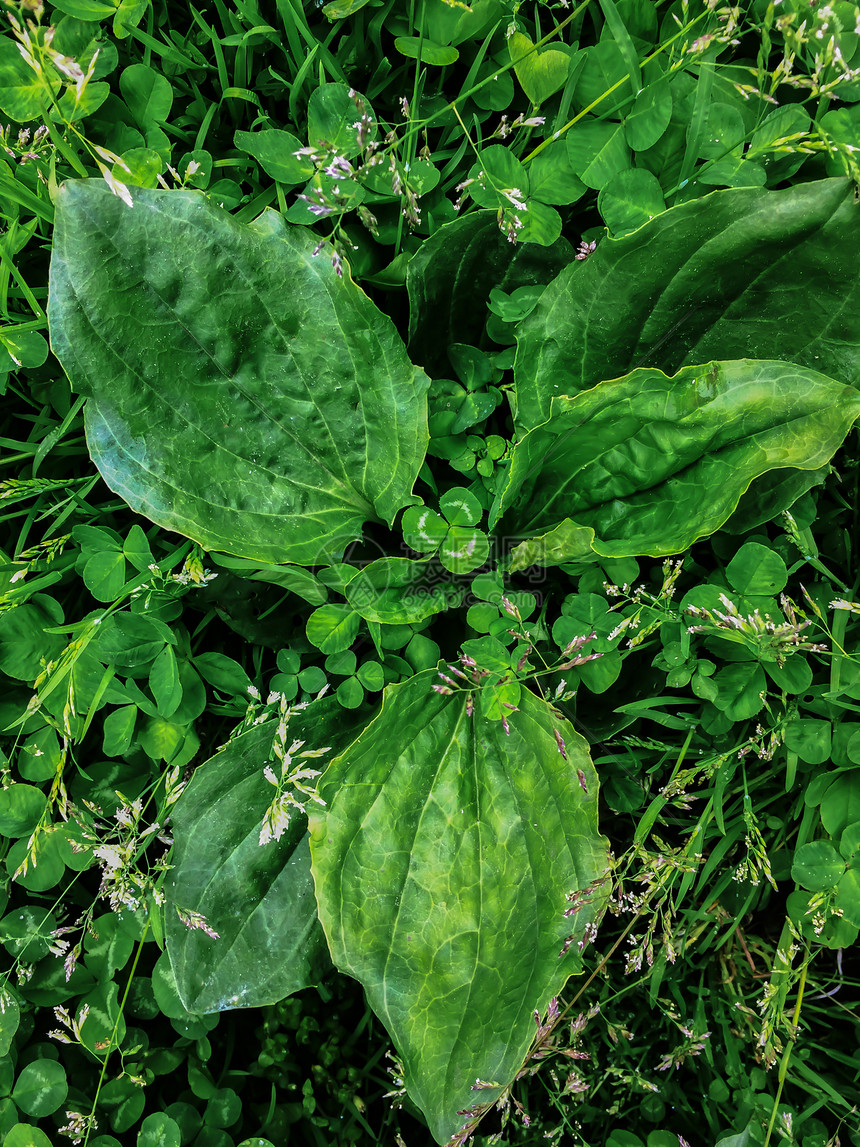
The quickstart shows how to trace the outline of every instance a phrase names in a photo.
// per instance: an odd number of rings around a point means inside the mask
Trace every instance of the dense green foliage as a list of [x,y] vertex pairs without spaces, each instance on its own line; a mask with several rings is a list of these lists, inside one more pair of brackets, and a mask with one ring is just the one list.
[[0,45],[0,110],[8,119],[0,162],[0,388],[4,393],[0,639],[5,982],[0,1013],[0,1137],[6,1147],[70,1141],[229,1147],[273,1144],[572,1141],[602,1147],[859,1142],[856,943],[860,927],[860,664],[857,653],[860,361],[858,192],[860,9],[856,4],[587,1],[581,4],[427,0],[218,0],[201,11],[164,0],[5,0],[10,26]]

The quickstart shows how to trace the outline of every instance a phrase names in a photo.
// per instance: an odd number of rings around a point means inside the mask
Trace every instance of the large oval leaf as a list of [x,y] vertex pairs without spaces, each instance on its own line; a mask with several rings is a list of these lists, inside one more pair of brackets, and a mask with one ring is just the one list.
[[518,421],[527,429],[548,419],[552,397],[578,392],[647,364],[672,374],[682,366],[717,360],[750,358],[790,360],[853,385],[860,381],[860,210],[851,180],[834,179],[794,186],[788,190],[726,189],[672,208],[631,234],[618,239],[604,239],[585,261],[571,263],[546,289],[533,313],[520,324],[515,369]]
[[[460,1112],[475,1102],[475,1078],[507,1085],[518,1070],[534,1035],[534,1016],[581,965],[575,944],[563,959],[559,955],[566,937],[597,918],[604,901],[599,893],[572,919],[565,919],[566,893],[600,880],[608,866],[606,842],[597,832],[597,780],[585,741],[544,702],[525,691],[506,737],[501,723],[468,716],[464,694],[444,698],[430,690],[436,674],[425,674],[386,690],[381,713],[324,775],[320,789],[328,807],[311,813],[311,851],[320,915],[336,965],[363,983],[370,1004],[390,1032],[404,1063],[407,1091],[424,1112],[434,1136],[441,1144],[464,1123]],[[567,759],[561,755],[553,730],[565,738]],[[481,1101],[497,1096],[499,1088],[480,1092]]]
[[[310,865],[306,818],[296,815],[280,839],[260,845],[261,822],[276,791],[263,775],[277,732],[278,720],[271,719],[240,735],[196,770],[173,813],[174,837],[173,867],[167,879],[166,944],[181,1000],[188,1010],[200,1014],[232,1008],[267,1005],[316,982],[330,966],[324,935],[318,921]],[[288,725],[288,741],[306,738],[306,748],[331,746],[335,752],[347,744],[356,729],[337,702],[316,702],[305,712],[294,715]],[[218,938],[183,922],[178,912],[200,914]]]
[[105,481],[138,512],[209,547],[264,561],[323,564],[336,559],[368,519],[391,521],[409,497],[427,446],[426,376],[411,364],[394,326],[349,278],[339,279],[326,257],[313,257],[314,237],[268,210],[251,225],[241,225],[198,192],[132,189],[132,208],[111,193],[101,180],[64,183],[58,199],[51,270],[50,319],[52,345],[76,390],[87,395],[86,425],[89,450]]
[[754,478],[779,469],[816,470],[829,460],[860,413],[860,391],[792,363],[742,360],[684,368],[671,378],[656,369],[642,368],[571,397],[554,398],[550,421],[526,434],[514,449],[507,483],[493,512],[494,523],[504,513],[505,533],[527,540],[514,551],[513,569],[580,559],[591,547],[604,556],[671,555],[687,549],[696,539],[716,531],[727,519]]

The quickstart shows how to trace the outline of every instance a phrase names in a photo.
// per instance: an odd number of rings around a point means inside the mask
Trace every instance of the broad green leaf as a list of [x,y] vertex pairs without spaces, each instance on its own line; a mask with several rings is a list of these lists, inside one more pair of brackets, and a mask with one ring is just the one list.
[[[390,1033],[404,1065],[406,1089],[426,1115],[434,1138],[441,1144],[464,1123],[460,1112],[475,1102],[475,1078],[507,1084],[519,1068],[534,1034],[534,1010],[542,1010],[581,964],[575,942],[566,957],[558,958],[566,937],[597,918],[604,902],[601,891],[571,920],[564,920],[565,894],[601,880],[607,869],[606,843],[596,830],[597,781],[585,741],[540,699],[525,691],[506,737],[501,723],[467,715],[465,694],[445,698],[432,691],[434,672],[385,690],[382,712],[327,770],[318,790],[327,804],[310,812],[312,864],[321,919],[337,967],[362,982],[369,1002]],[[567,760],[560,753],[554,730],[565,740]],[[492,1099],[499,1089],[489,1088],[479,1098]]]
[[48,1058],[42,1058],[27,1064],[19,1073],[12,1092],[12,1097],[17,1107],[26,1114],[36,1118],[42,1118],[54,1113],[65,1102],[68,1092],[68,1086],[65,1069],[60,1063]]
[[0,835],[7,837],[29,837],[42,818],[47,806],[47,799],[44,793],[34,786],[20,783],[13,783],[0,790]]
[[0,327],[0,373],[18,369],[22,367],[30,369],[43,365],[47,358],[48,346],[46,339],[39,331],[22,331],[13,326]]
[[445,0],[426,0],[422,15],[426,22],[426,31],[431,39],[443,44],[458,44],[468,40],[480,40],[504,18],[508,16],[510,10],[502,0],[475,0],[469,5],[452,4]]
[[817,470],[809,471],[773,471],[754,480],[737,509],[727,521],[726,528],[729,532],[738,535],[748,534],[761,525],[770,521],[814,487],[822,484],[832,470],[829,464]]
[[394,42],[395,49],[404,56],[434,66],[446,66],[455,63],[459,57],[459,51],[452,46],[439,44],[429,39],[413,36],[411,37],[397,37]]
[[630,86],[627,82],[628,72],[624,57],[617,44],[612,39],[605,39],[583,50],[584,63],[581,65],[574,92],[574,106],[578,111],[595,104],[594,113],[603,117],[619,111],[626,112],[630,105]]
[[319,581],[341,595],[345,588],[358,572],[357,567],[346,563],[335,563],[319,571]]
[[812,680],[812,669],[808,662],[803,655],[793,655],[786,658],[784,663],[781,667],[773,662],[764,662],[763,666],[768,676],[772,679],[779,689],[791,694],[797,694],[807,692]]
[[[167,644],[154,659],[149,675],[149,685],[161,717],[170,718],[178,707],[182,699],[182,691],[177,660],[173,648]],[[199,666],[199,659],[195,659],[195,664]],[[209,656],[218,656],[216,653]]]
[[[317,981],[330,965],[316,911],[305,820],[297,811],[281,837],[259,844],[263,818],[277,790],[262,775],[268,759],[277,773],[280,763],[271,755],[278,722],[272,718],[241,735],[196,769],[172,816],[175,844],[167,888],[166,924],[168,948],[180,998],[187,1009],[198,1013],[271,1004]],[[307,749],[338,748],[348,743],[351,727],[341,707],[332,701],[318,702],[289,720],[287,749],[294,739],[305,739]],[[183,923],[176,910],[201,914],[218,939]],[[325,758],[307,764],[325,769]]]
[[57,919],[45,909],[37,908],[30,904],[9,913],[0,920],[0,942],[11,956],[25,958],[27,963],[35,963],[47,956],[51,945],[51,935],[58,925]]
[[569,55],[555,47],[537,49],[532,41],[522,32],[516,31],[508,38],[508,48],[517,78],[522,88],[534,107],[537,107],[563,87],[567,81],[571,60]]
[[837,894],[834,907],[841,911],[844,921],[855,928],[860,927],[860,866],[855,865],[848,869],[839,881],[837,888]]
[[420,553],[434,552],[440,546],[446,535],[448,526],[442,517],[434,511],[424,507],[412,506],[405,511],[402,521],[402,528],[404,540],[410,547]]
[[[98,916],[93,922],[93,931],[86,934],[84,939],[87,967],[99,980],[111,978],[116,971],[125,966],[135,947],[136,938],[128,928],[123,926],[123,918],[115,913],[111,912]],[[125,914],[125,921],[127,925],[130,914]]]
[[568,158],[566,143],[562,140],[556,140],[543,150],[527,166],[529,196],[538,199],[544,204],[567,205],[574,203],[586,193],[586,186],[574,173]]
[[113,34],[119,40],[127,38],[135,27],[139,24],[149,5],[149,0],[121,0],[114,15],[113,26]]
[[323,13],[330,20],[344,19],[365,7],[369,0],[329,0],[329,2],[323,6]]
[[15,1123],[8,1131],[3,1141],[3,1147],[52,1147],[51,1141],[43,1130],[29,1124]]
[[123,554],[139,573],[153,565],[154,559],[146,535],[140,525],[135,522],[130,529],[122,545]]
[[468,188],[469,193],[476,203],[485,208],[509,208],[514,204],[514,200],[503,192],[518,192],[523,202],[528,194],[529,180],[526,170],[509,148],[502,145],[493,145],[482,151],[479,161],[474,164],[469,173],[469,179],[473,181]]
[[610,233],[614,235],[624,235],[645,224],[665,210],[665,203],[659,181],[649,170],[637,168],[629,168],[614,175],[602,189],[598,197],[598,209]]
[[357,666],[357,655],[350,649],[327,656],[325,660],[325,669],[327,673],[343,676],[350,676],[355,674]]
[[507,675],[511,669],[511,655],[509,650],[499,641],[495,637],[488,636],[480,638],[467,640],[462,643],[462,651],[474,660],[480,668],[501,675]]
[[185,740],[186,730],[184,726],[164,718],[157,716],[147,718],[142,727],[139,738],[140,744],[146,754],[154,761],[162,760],[168,763],[178,756]]
[[[137,1135],[136,1147],[180,1147],[182,1137],[179,1124],[164,1112],[155,1112],[150,1114],[143,1120]],[[235,1122],[237,1116],[230,1122]],[[211,1121],[207,1117],[207,1123]],[[216,1126],[222,1125],[216,1122]]]
[[510,293],[519,288],[547,284],[573,259],[573,249],[567,239],[560,239],[549,248],[528,244],[510,244],[500,232],[495,212],[476,210],[443,226],[423,243],[407,267],[407,287],[409,298],[409,348],[414,361],[438,372],[435,377],[446,375],[450,367],[445,351],[452,342],[476,346],[484,335],[490,293],[495,289]]
[[515,370],[518,421],[528,429],[549,418],[551,397],[586,390],[602,380],[619,377],[639,365],[658,367],[668,373],[691,364],[738,358],[786,359],[853,385],[860,383],[860,334],[854,317],[860,307],[860,209],[849,180],[828,180],[797,185],[784,191],[724,190],[672,208],[632,234],[616,239],[604,239],[586,261],[571,263],[544,292],[532,314],[520,325]]
[[518,543],[512,551],[511,563],[509,568],[511,573],[519,572],[532,566],[550,566],[576,561],[587,561],[595,559],[594,543],[595,535],[593,528],[576,525],[567,518],[557,526],[541,534]]
[[56,0],[52,7],[76,19],[87,21],[97,22],[114,15],[117,10],[117,4],[100,2],[102,0]]
[[62,623],[62,612],[55,601],[44,594],[37,594],[31,601],[0,614],[0,671],[15,679],[32,683],[43,669],[43,662],[55,658],[65,646],[65,640],[58,634],[50,633],[45,630]]
[[708,110],[707,129],[699,145],[698,156],[703,159],[719,161],[731,156],[740,158],[745,135],[745,127],[740,111],[732,105],[720,102],[713,102]]
[[[453,396],[451,405],[456,407],[456,417],[450,428],[451,435],[458,435],[473,425],[486,420],[503,401],[501,393],[497,388],[492,388],[487,391],[480,391],[462,392],[457,396]],[[534,234],[534,230],[530,228],[528,234]]]
[[18,999],[8,986],[4,986],[0,991],[0,1057],[5,1057],[9,1052],[20,1023],[20,1007]]
[[734,188],[763,187],[768,179],[764,168],[758,164],[732,157],[705,165],[696,175],[696,180],[701,184]]
[[384,674],[383,667],[378,662],[370,661],[365,661],[358,669],[356,676],[363,686],[370,691],[377,692],[381,690],[384,686]]
[[49,307],[53,348],[78,391],[87,394],[86,423],[90,453],[109,486],[157,524],[194,538],[205,546],[268,562],[290,561],[310,565],[331,561],[368,519],[391,521],[409,497],[426,448],[426,376],[410,364],[394,326],[348,278],[338,279],[329,260],[312,256],[315,239],[269,210],[251,225],[241,225],[198,192],[134,190],[130,208],[98,181],[64,183],[57,206]]
[[0,42],[0,109],[7,116],[21,123],[40,117],[51,105],[52,94],[56,95],[60,85],[50,83],[31,69],[23,59],[15,41],[8,34]]
[[337,603],[328,603],[317,608],[309,617],[306,626],[307,639],[325,654],[334,654],[350,648],[357,635],[362,617],[349,604]]
[[570,164],[579,179],[589,188],[600,190],[619,172],[630,168],[631,158],[630,151],[625,141],[623,125],[615,122],[593,119],[579,121],[567,134],[567,151]]
[[530,198],[526,209],[514,212],[521,226],[516,231],[516,242],[521,243],[533,243],[545,247],[551,247],[560,238],[562,223],[560,214],[552,207],[535,198]]
[[472,97],[478,107],[486,111],[505,112],[513,102],[516,89],[512,72],[507,70],[498,73],[499,63],[491,56],[485,58],[479,67],[475,80],[481,85],[473,93]]
[[52,43],[52,47],[63,54],[74,58],[86,74],[93,64],[93,79],[98,80],[106,79],[116,68],[119,59],[117,46],[104,37],[103,30],[93,26],[91,22],[69,19],[58,21]]
[[828,788],[821,802],[820,808],[822,823],[829,834],[837,839],[848,824],[860,819],[860,774],[855,770],[839,775]]
[[113,602],[119,597],[125,582],[126,562],[122,551],[106,550],[95,553],[87,559],[82,572],[82,580],[95,599],[102,602]]
[[212,651],[202,653],[194,657],[194,663],[199,672],[207,682],[222,693],[232,696],[246,696],[252,682],[243,668],[235,659],[220,653]]
[[164,171],[165,165],[163,159],[157,151],[149,148],[135,148],[122,153],[122,164],[115,164],[112,173],[115,179],[128,185],[136,185],[144,187],[153,188],[157,186],[157,177]]
[[822,764],[829,761],[831,756],[831,722],[807,718],[795,718],[785,725],[784,743],[789,750],[796,753],[801,760],[810,764]]
[[625,121],[625,138],[629,147],[636,151],[643,151],[653,146],[665,132],[671,119],[673,104],[670,86],[666,77],[660,77],[639,92]]
[[717,1142],[716,1147],[748,1147],[751,1143],[751,1133],[750,1129],[753,1125],[751,1122],[743,1131],[738,1134],[721,1137]]
[[311,572],[299,566],[291,565],[261,564],[257,562],[225,554],[213,553],[207,557],[215,565],[234,572],[249,580],[263,582],[282,587],[299,596],[312,605],[317,605],[327,601],[327,589]]
[[[439,568],[437,564],[388,556],[369,563],[347,585],[344,592],[350,607],[368,621],[386,624],[414,624],[457,605],[463,593],[451,585],[439,584]],[[446,526],[444,537],[449,533]]]
[[302,144],[295,136],[278,129],[265,129],[261,131],[252,132],[237,130],[234,134],[234,142],[236,147],[254,157],[266,173],[276,180],[290,186],[306,182],[314,173],[314,166],[307,157],[298,156],[294,154],[302,148]]
[[593,661],[585,663],[574,670],[587,689],[596,694],[604,693],[614,685],[620,675],[622,667],[622,658],[618,652],[613,651]]
[[770,595],[778,593],[785,589],[788,575],[785,563],[776,551],[757,542],[746,542],[738,551],[726,567],[726,577],[731,587],[741,594],[750,595]]
[[364,134],[364,141],[369,142],[375,138],[377,131],[375,117],[366,98],[356,93],[350,96],[350,89],[345,84],[327,83],[315,88],[310,97],[307,114],[309,145],[320,150],[330,150],[351,159],[358,155],[364,145],[359,136],[357,125],[361,117],[360,105],[371,122]]
[[829,840],[819,840],[806,843],[796,850],[791,870],[791,877],[809,891],[820,891],[834,887],[838,884],[846,868],[845,862]]
[[[752,136],[746,154],[747,160],[757,160],[766,168],[769,186],[787,179],[796,172],[809,157],[804,151],[792,153],[792,146],[799,143],[798,137],[810,131],[810,115],[795,103],[773,108],[761,123]],[[788,153],[781,153],[781,148],[788,148]],[[827,117],[827,113],[822,119],[822,127]]]
[[[211,153],[203,149],[196,149],[183,154],[176,165],[176,169],[180,176],[184,185],[194,188],[205,189],[209,187],[214,167],[214,158]],[[197,165],[189,173],[189,168],[193,164]]]
[[140,128],[145,130],[154,124],[163,122],[168,119],[173,100],[173,91],[169,81],[160,73],[143,64],[132,64],[121,73],[119,82],[123,100]]
[[469,527],[451,526],[439,551],[439,560],[446,569],[458,575],[468,574],[486,564],[489,554],[489,542],[487,536],[483,531]]
[[363,702],[364,698],[364,691],[361,683],[356,677],[352,677],[340,684],[336,690],[335,695],[338,703],[348,710],[359,708]]
[[120,1044],[124,1038],[126,1030],[126,1021],[119,1003],[119,985],[112,981],[101,982],[86,996],[81,999],[76,1018],[80,1028],[82,1045],[99,1058],[103,1058],[112,1037]]
[[164,623],[158,623],[154,618],[130,612],[120,612],[112,615],[99,627],[96,645],[99,653],[106,661],[114,663],[120,668],[133,668],[146,664],[155,659],[165,643],[175,644],[177,638]]
[[434,641],[421,634],[415,634],[409,641],[404,652],[404,657],[416,672],[433,668],[437,665],[441,656],[440,646]]
[[763,694],[766,689],[766,678],[760,665],[755,662],[741,662],[724,666],[711,679],[717,691],[713,704],[733,722],[744,721],[757,714],[764,706]]
[[522,687],[519,681],[513,681],[497,682],[491,678],[481,688],[478,699],[478,709],[481,715],[491,721],[499,721],[508,717],[512,708],[518,706],[522,695]]
[[20,838],[10,848],[5,857],[5,868],[11,878],[27,857],[32,857],[27,871],[19,874],[15,879],[15,883],[32,892],[40,893],[55,887],[63,877],[65,872],[65,865],[62,855],[61,838],[54,832],[38,834],[31,848],[28,838]]
[[[55,121],[78,122],[98,110],[110,94],[110,85],[105,82],[94,82],[90,81],[79,95],[74,87],[68,87],[59,100],[56,108],[49,111],[49,118]],[[131,182],[129,174],[125,173],[126,180]]]
[[554,398],[550,420],[527,434],[514,448],[508,478],[491,515],[491,526],[502,518],[507,537],[534,538],[560,531],[547,545],[554,546],[556,555],[567,540],[579,546],[584,538],[578,527],[595,530],[594,551],[605,556],[669,555],[684,551],[697,539],[713,533],[726,521],[753,478],[779,468],[818,469],[838,448],[860,412],[860,391],[792,363],[741,360],[681,369],[673,378],[653,368],[642,368],[571,397]]
[[449,523],[453,526],[476,526],[483,515],[484,510],[476,495],[467,488],[459,487],[453,487],[445,492],[440,499],[440,509]]

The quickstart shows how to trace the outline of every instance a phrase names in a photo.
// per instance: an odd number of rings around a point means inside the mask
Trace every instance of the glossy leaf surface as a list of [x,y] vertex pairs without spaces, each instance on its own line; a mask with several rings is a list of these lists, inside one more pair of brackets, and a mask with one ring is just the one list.
[[553,399],[551,420],[527,434],[514,449],[509,479],[495,511],[495,521],[504,513],[505,533],[525,539],[525,549],[514,557],[515,570],[533,563],[549,564],[584,556],[587,539],[583,527],[594,532],[593,550],[609,557],[677,554],[723,525],[754,478],[781,467],[813,471],[828,462],[860,413],[860,391],[790,363],[743,360],[685,368],[672,377],[644,367],[575,396]]
[[[578,935],[603,904],[600,898],[567,921],[564,916],[566,893],[600,879],[607,867],[606,843],[597,831],[597,780],[585,741],[541,700],[524,690],[506,737],[500,723],[466,715],[465,693],[445,698],[430,690],[436,674],[423,674],[386,691],[381,713],[326,772],[319,788],[327,807],[310,813],[312,862],[321,919],[337,966],[363,983],[369,1002],[391,1034],[404,1064],[407,1090],[425,1113],[435,1139],[443,1143],[464,1121],[457,1113],[475,1102],[475,1078],[506,1084],[519,1068],[534,1034],[533,1010],[542,1008],[579,966],[576,943],[563,959],[558,954],[574,926]],[[567,760],[560,754],[553,730],[566,740]]]
[[138,512],[211,548],[265,561],[316,565],[339,553],[369,519],[389,521],[407,503],[427,446],[425,375],[411,365],[395,327],[348,278],[338,279],[328,259],[311,257],[315,240],[303,228],[291,228],[272,210],[245,227],[196,192],[133,189],[133,207],[112,195],[102,181],[66,182],[60,193],[51,270],[50,316],[52,345],[76,390],[87,395],[86,424],[89,451],[106,482]]
[[546,420],[553,396],[576,393],[642,366],[656,367],[670,374],[685,366],[717,359],[786,359],[853,385],[860,383],[860,329],[856,317],[860,303],[860,212],[850,180],[835,179],[798,185],[782,192],[740,188],[721,191],[673,208],[623,238],[601,240],[595,252],[582,262],[572,262],[546,289],[533,312],[519,327],[515,373],[519,423],[529,429]]
[[[173,813],[174,836],[173,869],[168,878],[166,916],[168,949],[180,997],[187,1010],[198,1013],[269,1004],[318,981],[330,964],[323,933],[318,921],[310,868],[306,819],[297,814],[280,839],[259,845],[262,821],[276,791],[262,774],[270,758],[278,720],[271,719],[247,731],[197,768]],[[306,739],[306,748],[331,746],[335,752],[348,742],[353,725],[335,702],[316,703],[290,720],[288,738]],[[176,909],[202,914],[217,939],[182,923]],[[279,762],[272,757],[272,767],[279,772]]]

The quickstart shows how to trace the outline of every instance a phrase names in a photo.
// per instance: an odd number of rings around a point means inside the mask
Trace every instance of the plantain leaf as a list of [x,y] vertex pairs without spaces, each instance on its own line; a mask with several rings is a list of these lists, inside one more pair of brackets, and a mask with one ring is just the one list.
[[52,345],[75,389],[88,396],[86,426],[89,450],[106,483],[138,512],[211,548],[266,562],[322,564],[335,559],[368,519],[389,521],[407,503],[427,446],[426,375],[411,365],[394,326],[349,278],[338,279],[328,259],[312,257],[314,238],[268,210],[251,225],[241,225],[198,192],[134,189],[131,208],[99,181],[65,182],[59,195],[51,269],[50,322]]
[[[172,816],[174,831],[173,866],[166,885],[167,904],[166,919],[167,947],[183,1006],[198,1014],[234,1008],[267,1005],[316,982],[330,966],[324,935],[318,922],[311,875],[305,816],[297,813],[280,839],[259,845],[262,821],[276,791],[262,774],[268,760],[279,774],[280,764],[271,754],[279,722],[272,719],[249,729],[196,769]],[[347,744],[355,728],[337,702],[325,700],[290,718],[287,740],[306,739],[308,748],[332,747],[335,752]],[[176,911],[200,913],[218,938],[184,924]]]
[[519,327],[515,372],[518,422],[527,430],[547,420],[553,396],[572,395],[645,364],[672,374],[681,367],[717,359],[786,359],[854,385],[860,383],[860,326],[855,318],[860,307],[860,211],[851,180],[834,179],[796,185],[788,190],[732,189],[716,192],[665,211],[633,233],[617,239],[603,239],[587,260],[571,263],[547,288],[533,312]]
[[[381,713],[326,771],[319,790],[327,805],[310,814],[312,864],[321,920],[337,967],[363,982],[369,1002],[390,1033],[404,1064],[407,1091],[425,1113],[433,1135],[441,1144],[465,1122],[460,1112],[478,1101],[492,1100],[516,1074],[535,1034],[533,1012],[542,1009],[581,965],[576,943],[562,959],[558,954],[572,930],[579,938],[603,908],[600,889],[572,920],[564,917],[566,893],[601,881],[608,868],[606,841],[597,833],[597,781],[585,741],[544,702],[525,690],[506,737],[501,723],[467,715],[465,693],[445,698],[430,690],[436,674],[431,671],[385,691]],[[499,1084],[477,1095],[471,1090],[476,1078]],[[553,729],[565,739],[567,760],[560,753]]]
[[594,530],[593,551],[606,557],[677,554],[723,525],[754,478],[775,469],[817,470],[831,458],[860,413],[860,392],[806,368],[783,362],[741,360],[682,369],[672,378],[653,368],[642,368],[577,395],[553,399],[550,421],[526,434],[514,448],[508,479],[491,516],[492,525],[503,515],[506,535],[526,538],[525,548],[514,549],[514,569],[581,558],[588,538],[583,529]]

